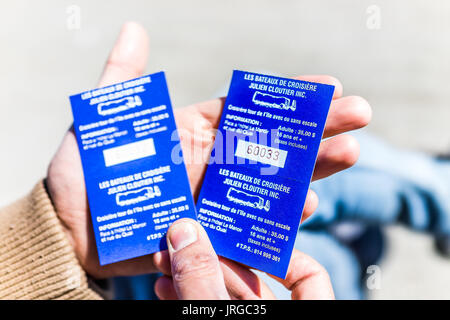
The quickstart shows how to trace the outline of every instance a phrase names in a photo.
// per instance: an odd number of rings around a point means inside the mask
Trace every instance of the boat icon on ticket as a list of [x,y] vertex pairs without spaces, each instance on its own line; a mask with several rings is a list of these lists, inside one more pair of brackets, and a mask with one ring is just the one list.
[[270,209],[270,201],[268,200],[265,201],[261,196],[255,195],[230,187],[226,195],[228,200],[241,205],[250,207],[261,210],[265,210],[267,213]]
[[293,98],[292,101],[288,98],[281,96],[277,96],[269,94],[256,91],[253,96],[252,101],[257,105],[263,106],[265,107],[281,109],[286,110],[290,110],[295,111],[296,109],[296,102]]
[[113,100],[106,102],[98,104],[97,109],[99,115],[106,116],[114,114],[134,108],[142,105],[142,101],[140,97],[136,95],[136,96],[125,97],[120,99]]

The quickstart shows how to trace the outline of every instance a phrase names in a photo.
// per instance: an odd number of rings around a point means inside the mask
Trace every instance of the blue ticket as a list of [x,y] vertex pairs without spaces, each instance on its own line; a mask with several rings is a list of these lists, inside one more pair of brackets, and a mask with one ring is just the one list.
[[223,256],[282,278],[286,275],[313,171],[327,116],[334,90],[334,86],[239,71],[234,71],[209,162],[197,204],[197,218],[207,231],[217,253]]
[[171,153],[178,143],[175,121],[164,73],[160,72],[154,74],[74,95],[70,97],[74,119],[74,127],[81,157],[91,216],[100,263],[103,265],[152,253],[166,249],[165,235],[170,224],[178,218],[187,217],[195,219],[195,208],[186,171],[181,152]]

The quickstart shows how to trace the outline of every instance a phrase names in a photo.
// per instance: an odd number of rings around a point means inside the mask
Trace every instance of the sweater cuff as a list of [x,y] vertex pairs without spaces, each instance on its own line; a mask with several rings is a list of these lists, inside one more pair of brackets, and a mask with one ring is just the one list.
[[90,287],[89,282],[85,273],[80,265],[61,225],[44,186],[44,182],[40,181],[26,197],[0,210],[0,299],[101,299],[101,296]]

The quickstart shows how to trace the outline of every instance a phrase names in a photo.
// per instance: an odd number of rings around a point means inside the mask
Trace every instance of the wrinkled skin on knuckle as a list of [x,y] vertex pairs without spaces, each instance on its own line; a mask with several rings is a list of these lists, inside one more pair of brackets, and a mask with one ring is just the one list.
[[205,253],[199,253],[188,257],[175,256],[172,261],[172,273],[174,280],[178,282],[182,282],[190,279],[199,278],[203,278],[219,273],[219,265],[217,257],[211,254]]

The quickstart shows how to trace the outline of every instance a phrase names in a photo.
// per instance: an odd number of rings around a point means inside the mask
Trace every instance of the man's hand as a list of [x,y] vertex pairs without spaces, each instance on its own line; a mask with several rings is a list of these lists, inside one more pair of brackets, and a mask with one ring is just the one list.
[[[49,193],[58,215],[64,227],[69,239],[82,266],[87,273],[96,278],[104,278],[119,275],[131,275],[155,271],[151,256],[145,256],[130,260],[108,265],[103,267],[99,264],[94,235],[90,218],[89,209],[81,161],[73,128],[71,128],[66,134],[56,154],[49,165],[46,181]],[[135,23],[128,23],[124,25],[106,64],[98,85],[100,87],[124,81],[141,76],[146,65],[149,51],[149,41],[145,30],[139,25]]]
[[[233,271],[221,266],[219,259],[214,250],[205,231],[196,221],[189,219],[180,219],[173,223],[169,229],[167,235],[168,250],[170,258],[171,269],[169,274],[159,278],[155,285],[155,291],[160,299],[187,299],[192,300],[244,298],[249,299],[273,299],[274,296],[267,286],[256,277],[251,283],[244,283],[242,279],[250,279],[252,272],[241,265],[228,261],[227,266],[233,265]],[[291,291],[291,297],[295,300],[335,299],[329,277],[324,268],[314,260],[298,251],[294,250],[285,280],[273,277]],[[232,280],[233,274],[235,278],[240,277],[241,281]],[[234,284],[231,289],[230,283]]]
[[[70,241],[81,264],[87,273],[96,278],[104,278],[113,276],[142,274],[156,271],[155,264],[161,269],[167,260],[167,252],[149,255],[104,266],[99,265],[94,236],[91,223],[81,162],[74,132],[71,128],[66,134],[56,154],[50,164],[46,181],[50,196]],[[334,99],[331,105],[325,129],[324,138],[332,137],[321,142],[313,179],[320,179],[347,168],[354,164],[359,154],[359,145],[352,136],[338,134],[363,127],[370,121],[371,109],[364,99],[357,97],[342,97],[342,85],[335,78],[327,76],[305,76],[295,78],[311,81],[335,85]],[[224,101],[223,98],[192,105],[175,111],[175,116],[180,133],[182,149],[191,186],[195,197],[198,195],[209,154],[212,147],[214,137],[213,133],[218,124]],[[146,65],[149,48],[149,42],[145,30],[135,23],[126,23],[123,28],[106,64],[99,86],[104,86],[141,76]],[[318,203],[317,196],[311,190],[307,197],[303,219],[307,218],[315,209]],[[204,162],[195,161],[195,153],[200,149]],[[221,266],[227,266],[224,261]]]

